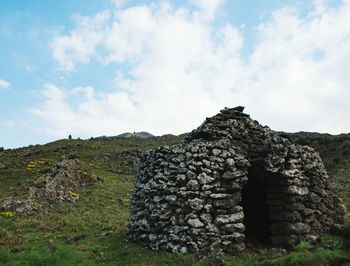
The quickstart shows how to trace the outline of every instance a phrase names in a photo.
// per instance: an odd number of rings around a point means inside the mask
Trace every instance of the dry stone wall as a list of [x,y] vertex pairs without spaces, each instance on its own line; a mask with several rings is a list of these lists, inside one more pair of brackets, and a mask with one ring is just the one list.
[[[190,251],[217,249],[229,252],[244,249],[248,223],[246,210],[242,200],[243,192],[249,180],[255,178],[264,185],[268,210],[268,241],[275,245],[285,246],[295,244],[302,239],[314,240],[323,233],[329,231],[332,225],[341,224],[345,210],[340,200],[330,189],[327,173],[318,154],[311,147],[295,145],[267,127],[262,126],[243,112],[243,106],[224,110],[215,116],[207,119],[201,126],[190,133],[182,143],[169,147],[163,147],[146,152],[142,157],[131,204],[131,219],[129,234],[132,239],[141,244],[155,250],[167,250],[184,253]],[[254,203],[254,198],[250,200]]]

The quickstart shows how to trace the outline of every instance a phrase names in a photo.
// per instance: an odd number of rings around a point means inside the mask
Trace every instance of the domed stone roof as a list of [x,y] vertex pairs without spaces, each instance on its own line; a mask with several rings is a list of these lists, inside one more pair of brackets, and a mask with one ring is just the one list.
[[136,180],[131,205],[131,220],[129,230],[130,237],[137,242],[154,250],[169,250],[175,252],[197,251],[205,249],[218,249],[227,252],[244,249],[246,239],[252,239],[278,246],[294,245],[303,239],[315,240],[334,225],[342,223],[345,211],[340,199],[331,191],[326,170],[318,154],[311,147],[298,145],[259,123],[243,112],[244,107],[224,108],[219,114],[205,120],[203,124],[189,134],[182,143],[169,147],[161,147],[144,153]]

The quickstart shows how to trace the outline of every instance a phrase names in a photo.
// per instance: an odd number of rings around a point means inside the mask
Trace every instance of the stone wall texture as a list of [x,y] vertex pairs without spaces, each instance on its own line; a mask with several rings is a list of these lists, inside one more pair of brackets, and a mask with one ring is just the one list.
[[[315,240],[322,234],[330,230],[332,226],[342,223],[345,210],[339,198],[331,191],[326,170],[318,154],[310,147],[297,145],[268,128],[261,125],[243,112],[243,107],[226,108],[213,117],[207,118],[203,124],[188,135],[182,143],[169,147],[162,147],[143,153],[131,203],[131,220],[129,228],[130,238],[139,243],[154,250],[166,250],[183,253],[193,251],[218,249],[227,252],[238,251],[245,248],[247,226],[245,222],[246,214],[242,198],[244,189],[250,179],[256,178],[264,187],[268,216],[267,221],[252,221],[255,223],[268,222],[268,239],[272,245],[287,246],[295,244],[302,239]],[[250,200],[254,205],[254,194],[249,194]]]

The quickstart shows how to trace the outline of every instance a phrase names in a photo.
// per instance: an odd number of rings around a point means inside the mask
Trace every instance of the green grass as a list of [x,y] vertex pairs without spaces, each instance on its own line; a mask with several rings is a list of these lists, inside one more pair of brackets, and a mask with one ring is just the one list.
[[[0,201],[8,196],[25,197],[31,184],[48,170],[55,161],[59,161],[62,155],[78,157],[93,173],[97,180],[93,185],[79,190],[80,199],[74,203],[66,203],[54,206],[49,212],[41,213],[28,217],[0,218],[0,265],[216,265],[319,265],[341,265],[349,260],[350,222],[339,236],[325,236],[317,245],[312,246],[307,242],[300,243],[292,252],[280,257],[271,257],[264,249],[259,252],[246,251],[229,255],[218,252],[210,254],[191,254],[183,255],[151,251],[127,240],[127,228],[129,216],[129,201],[134,183],[134,172],[133,167],[135,156],[140,151],[163,145],[169,145],[179,142],[181,138],[171,136],[144,140],[117,138],[102,141],[92,140],[61,140],[41,146],[35,146],[0,152],[0,161],[8,167],[0,170]],[[349,196],[350,188],[349,184],[350,156],[345,154],[335,167],[329,170],[331,179],[345,203],[350,208]],[[323,158],[327,164],[345,150],[334,151],[327,157],[325,145],[330,145],[326,140],[325,144],[316,143],[325,154]],[[336,147],[347,147],[344,143],[337,140]]]
[[271,265],[277,265],[284,266],[288,265],[295,266],[303,265],[307,266],[311,266],[318,265],[316,266],[337,265],[343,265],[350,260],[348,260],[348,255],[343,253],[342,251],[336,250],[328,250],[321,248],[319,248],[312,251],[297,252],[292,252],[287,255],[271,261]]
[[[127,241],[127,227],[129,215],[129,202],[124,199],[129,199],[133,183],[133,177],[127,176],[105,176],[104,181],[100,181],[93,186],[82,191],[80,200],[74,204],[57,205],[50,213],[41,213],[28,217],[0,218],[1,245],[0,260],[4,265],[96,265],[102,264],[107,265],[193,265],[192,255],[180,256],[164,252],[152,252]],[[57,260],[63,253],[62,260]]]
[[87,252],[80,251],[71,246],[58,242],[50,242],[50,247],[46,246],[37,247],[35,250],[26,250],[22,252],[16,253],[10,253],[6,248],[0,247],[0,262],[4,265],[34,265],[43,266],[50,265],[55,266],[62,265],[87,265],[91,263],[87,260],[89,255]]

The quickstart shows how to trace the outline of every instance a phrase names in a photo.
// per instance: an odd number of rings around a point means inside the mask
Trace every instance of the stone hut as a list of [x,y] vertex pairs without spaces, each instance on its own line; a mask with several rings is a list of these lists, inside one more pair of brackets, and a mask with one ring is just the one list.
[[182,143],[169,147],[161,147],[144,153],[136,180],[131,206],[131,220],[129,230],[130,238],[139,243],[154,250],[169,250],[173,252],[181,252],[218,249],[227,252],[243,250],[247,239],[251,239],[276,246],[290,246],[296,244],[302,239],[315,240],[322,234],[330,230],[332,226],[342,223],[345,210],[339,198],[331,191],[326,170],[318,154],[311,147],[294,144],[269,128],[261,125],[247,114],[243,113],[243,106],[230,109],[226,108],[213,117],[207,118],[203,124],[188,135]]

